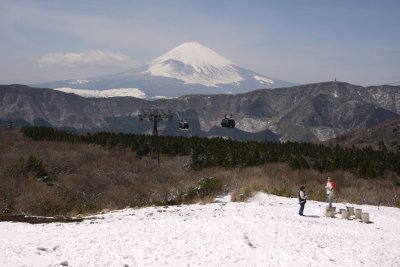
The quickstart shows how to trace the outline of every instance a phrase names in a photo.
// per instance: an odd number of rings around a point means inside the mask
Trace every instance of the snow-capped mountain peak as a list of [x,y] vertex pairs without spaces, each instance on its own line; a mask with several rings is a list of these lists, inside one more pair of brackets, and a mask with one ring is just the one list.
[[88,97],[134,96],[139,97],[152,98],[161,96],[166,97],[177,97],[190,94],[217,94],[226,93],[231,94],[242,93],[257,89],[286,87],[293,86],[294,84],[266,76],[244,68],[237,65],[209,48],[197,42],[186,42],[153,60],[149,64],[119,73],[94,77],[89,77],[70,80],[42,83],[33,85],[38,87],[61,88],[65,91],[72,92],[70,88],[86,90],[95,90],[102,91],[112,89],[118,89],[105,92],[96,92],[92,93],[83,91],[75,91],[73,92]]
[[196,42],[188,42],[180,45],[152,61],[145,72],[153,76],[158,76],[178,79],[183,81],[188,84],[201,84],[207,86],[216,86],[219,84],[231,84],[240,82],[244,79],[240,74],[237,66],[227,59],[212,50],[201,44]]
[[161,61],[174,60],[179,61],[187,65],[191,65],[195,67],[203,67],[208,65],[212,65],[216,67],[225,67],[233,64],[232,62],[205,46],[199,43],[195,42],[186,42],[173,49],[161,56],[155,59],[154,62],[157,63]]

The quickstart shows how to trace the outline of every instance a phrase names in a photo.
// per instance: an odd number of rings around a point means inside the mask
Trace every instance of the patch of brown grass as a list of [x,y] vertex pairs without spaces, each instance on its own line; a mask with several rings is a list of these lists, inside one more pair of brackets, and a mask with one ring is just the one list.
[[[195,187],[201,178],[215,177],[223,182],[223,193],[231,193],[233,201],[243,201],[260,191],[286,196],[296,197],[301,184],[305,185],[310,199],[326,201],[325,180],[327,175],[333,177],[337,185],[336,196],[337,202],[349,202],[359,204],[370,204],[400,207],[399,193],[400,177],[389,173],[387,179],[360,179],[349,173],[340,171],[322,174],[312,170],[293,171],[285,164],[268,164],[263,166],[228,168],[216,167],[193,171],[189,169],[190,157],[173,157],[161,156],[160,167],[155,160],[148,157],[139,160],[129,149],[106,149],[96,145],[41,141],[35,142],[25,138],[17,132],[5,132],[0,130],[0,214],[67,215],[85,214],[108,209],[154,205],[162,205],[181,202],[183,193],[190,187]],[[43,161],[43,167],[56,179],[50,184],[37,179],[35,172],[24,170],[27,158],[31,155]],[[191,202],[211,202],[214,196],[206,196],[202,198],[194,197]]]

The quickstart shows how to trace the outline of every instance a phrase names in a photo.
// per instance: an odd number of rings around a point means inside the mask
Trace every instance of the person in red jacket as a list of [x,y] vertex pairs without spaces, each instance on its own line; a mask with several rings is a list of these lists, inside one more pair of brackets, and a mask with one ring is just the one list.
[[327,177],[327,181],[325,187],[327,193],[328,199],[328,205],[331,209],[332,205],[333,193],[335,189],[335,185],[333,181],[330,177]]

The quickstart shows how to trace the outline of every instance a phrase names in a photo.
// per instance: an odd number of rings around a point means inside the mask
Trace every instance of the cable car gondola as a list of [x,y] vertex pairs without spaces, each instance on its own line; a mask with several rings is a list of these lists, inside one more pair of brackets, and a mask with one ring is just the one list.
[[227,128],[235,128],[235,121],[236,120],[232,119],[232,113],[229,118],[228,118],[226,114],[225,117],[221,122],[221,126]]
[[179,129],[184,130],[188,130],[189,128],[189,123],[185,120],[181,120],[179,123]]

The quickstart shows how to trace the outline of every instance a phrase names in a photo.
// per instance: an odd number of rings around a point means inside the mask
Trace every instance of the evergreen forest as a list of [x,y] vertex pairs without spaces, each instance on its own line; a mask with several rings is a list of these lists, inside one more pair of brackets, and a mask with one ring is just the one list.
[[[226,168],[239,166],[244,167],[262,165],[268,163],[287,163],[293,170],[312,169],[322,172],[326,172],[338,170],[348,171],[361,178],[374,178],[383,177],[386,173],[393,172],[400,176],[400,153],[388,150],[382,142],[377,150],[373,150],[370,146],[360,149],[353,146],[348,148],[337,145],[327,145],[310,143],[282,142],[237,141],[232,139],[171,136],[159,136],[159,149],[161,154],[169,156],[191,156],[191,168],[198,169],[209,167],[221,166]],[[151,155],[153,138],[151,135],[102,132],[81,134],[74,132],[45,127],[27,127],[21,129],[23,135],[37,141],[45,140],[63,142],[96,144],[110,149],[115,148],[129,148],[139,158]]]

